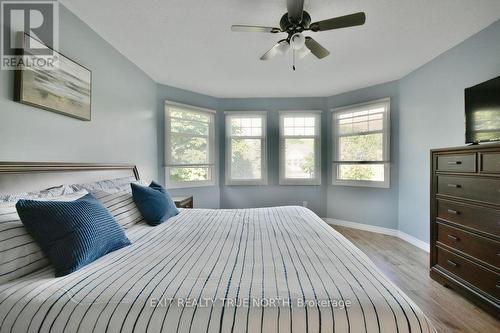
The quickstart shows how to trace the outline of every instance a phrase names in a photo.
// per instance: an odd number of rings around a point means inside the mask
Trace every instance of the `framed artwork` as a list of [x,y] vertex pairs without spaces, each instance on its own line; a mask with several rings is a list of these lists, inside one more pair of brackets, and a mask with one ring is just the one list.
[[[65,56],[53,50],[55,62],[59,65],[50,69],[41,67],[25,66],[20,69],[16,70],[15,79],[15,100],[21,103],[37,107],[79,119],[89,121],[91,120],[91,93],[92,75],[91,71]],[[23,49],[27,49],[29,45],[34,45],[29,43],[41,43],[27,34],[23,34]]]

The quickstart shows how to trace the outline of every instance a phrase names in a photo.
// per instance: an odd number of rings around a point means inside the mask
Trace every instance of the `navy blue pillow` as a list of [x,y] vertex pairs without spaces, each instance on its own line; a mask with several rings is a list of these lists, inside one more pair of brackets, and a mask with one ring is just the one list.
[[16,205],[17,211],[24,225],[54,266],[57,277],[69,274],[94,261],[102,256],[131,244],[123,230],[103,205],[90,193],[76,200],[67,202],[59,201],[19,200]]
[[149,225],[155,226],[160,224],[179,213],[179,212],[169,194],[165,188],[159,184],[153,181],[149,187],[143,186],[133,183],[131,184],[133,199],[142,215]]

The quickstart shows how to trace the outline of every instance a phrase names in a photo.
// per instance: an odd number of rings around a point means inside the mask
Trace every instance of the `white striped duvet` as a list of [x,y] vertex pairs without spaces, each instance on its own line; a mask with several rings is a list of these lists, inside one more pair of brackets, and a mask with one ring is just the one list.
[[198,209],[182,210],[180,214],[160,226],[152,227],[142,223],[133,226],[126,231],[133,245],[107,255],[79,271],[62,278],[54,278],[50,267],[0,286],[0,332],[7,332],[314,332],[435,332],[430,323],[418,307],[383,275],[374,266],[364,254],[310,211],[301,207],[278,207],[270,208],[235,210],[212,210]]

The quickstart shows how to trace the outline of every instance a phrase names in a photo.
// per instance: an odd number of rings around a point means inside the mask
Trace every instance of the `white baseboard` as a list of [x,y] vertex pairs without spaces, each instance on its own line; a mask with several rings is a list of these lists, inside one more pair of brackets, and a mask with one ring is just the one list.
[[354,222],[336,219],[330,218],[324,218],[325,222],[332,225],[337,225],[357,229],[377,233],[393,236],[401,239],[427,252],[430,252],[430,245],[427,243],[417,238],[399,230],[370,225]]
[[404,240],[413,245],[429,253],[430,251],[430,244],[423,241],[413,236],[399,230],[398,231],[398,237],[403,240]]

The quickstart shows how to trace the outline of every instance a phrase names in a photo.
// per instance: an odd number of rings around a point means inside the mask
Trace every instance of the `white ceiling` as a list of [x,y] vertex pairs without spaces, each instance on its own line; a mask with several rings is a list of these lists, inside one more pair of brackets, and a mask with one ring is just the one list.
[[291,70],[292,54],[265,62],[258,58],[279,40],[282,35],[257,33],[238,33],[229,31],[232,24],[247,24],[277,26],[280,18],[286,10],[286,0],[65,0],[61,1],[100,35],[157,82],[218,97],[266,97],[327,96],[401,78],[407,74],[500,18],[500,0],[306,0],[305,8],[315,21],[360,11],[366,12],[367,20],[364,26],[309,34],[330,51],[331,55],[321,61],[310,55],[298,62],[296,73]]

